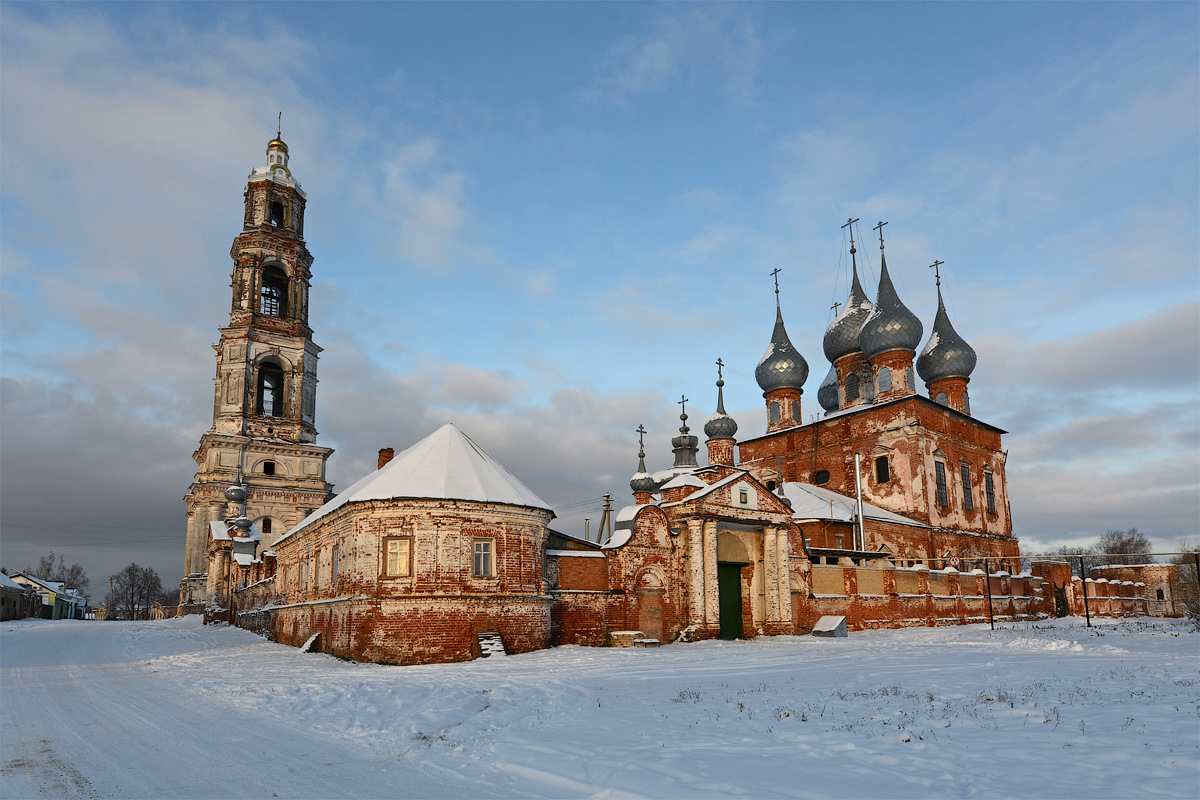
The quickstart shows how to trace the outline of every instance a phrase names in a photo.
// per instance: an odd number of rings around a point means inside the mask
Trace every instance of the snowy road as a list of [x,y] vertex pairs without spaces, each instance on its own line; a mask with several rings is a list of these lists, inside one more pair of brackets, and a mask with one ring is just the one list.
[[236,629],[200,626],[191,618],[152,623],[22,621],[0,625],[0,696],[3,712],[0,793],[5,798],[42,797],[974,797],[1196,797],[1200,792],[1200,634],[1180,623],[1107,623],[1092,631],[1071,620],[991,631],[985,626],[864,632],[839,641],[784,637],[631,650],[568,648],[456,665],[396,668],[349,663],[284,647]]

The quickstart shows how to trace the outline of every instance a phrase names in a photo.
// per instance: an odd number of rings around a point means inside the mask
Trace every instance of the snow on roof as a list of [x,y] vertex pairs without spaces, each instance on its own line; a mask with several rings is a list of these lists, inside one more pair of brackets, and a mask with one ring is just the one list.
[[254,556],[247,553],[234,553],[233,558],[236,563],[241,566],[248,566],[254,562]]
[[23,590],[25,588],[13,580],[6,574],[0,572],[0,585],[10,589],[14,588]]
[[[788,482],[783,485],[784,495],[792,502],[793,517],[801,519],[829,519],[850,522],[856,514],[854,498],[811,484],[795,482]],[[865,518],[891,522],[925,528],[930,527],[923,523],[880,508],[864,501],[863,506]]]
[[369,474],[338,495],[285,534],[276,545],[318,519],[351,502],[403,498],[461,500],[512,505],[548,510],[553,509],[454,425],[449,422],[424,439],[397,455],[384,467]]
[[691,473],[685,473],[676,476],[659,488],[662,490],[686,486],[703,488],[709,486],[704,482]]

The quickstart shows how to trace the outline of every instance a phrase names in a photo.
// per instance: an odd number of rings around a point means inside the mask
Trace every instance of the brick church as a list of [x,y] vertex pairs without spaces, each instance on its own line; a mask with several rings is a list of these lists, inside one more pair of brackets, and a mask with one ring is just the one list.
[[233,240],[232,311],[216,350],[214,421],[194,455],[199,470],[188,494],[187,574],[182,585],[188,609],[262,631],[276,640],[359,659],[401,664],[464,660],[498,649],[517,653],[564,643],[595,645],[805,633],[825,614],[844,615],[852,628],[963,623],[995,614],[1017,619],[1045,614],[1051,585],[1019,570],[1019,552],[1009,513],[1001,430],[972,417],[967,389],[977,355],[951,324],[940,294],[930,336],[898,296],[888,272],[880,223],[880,279],[873,302],[860,284],[851,221],[852,284],[847,302],[824,334],[824,354],[831,366],[816,395],[825,414],[803,424],[802,401],[810,366],[787,336],[776,283],[777,312],[767,349],[754,374],[764,395],[764,432],[739,441],[737,423],[725,412],[719,359],[714,414],[704,424],[706,464],[684,407],[670,467],[649,473],[643,437],[630,487],[633,501],[616,515],[611,535],[598,542],[553,530],[554,510],[454,425],[445,426],[397,455],[383,449],[378,469],[335,496],[324,476],[329,449],[315,445],[316,347],[307,321],[311,258],[303,241],[304,194],[289,170],[287,146],[278,135],[267,146],[267,166],[251,171],[246,188],[243,232]]

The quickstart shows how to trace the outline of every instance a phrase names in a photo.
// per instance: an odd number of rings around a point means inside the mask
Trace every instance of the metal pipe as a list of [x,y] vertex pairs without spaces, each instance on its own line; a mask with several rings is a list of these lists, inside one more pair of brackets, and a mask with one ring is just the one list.
[[856,498],[858,525],[858,529],[857,540],[855,549],[862,551],[865,550],[865,533],[863,516],[864,512],[862,494],[861,461],[861,454],[856,452],[854,456],[855,472]]

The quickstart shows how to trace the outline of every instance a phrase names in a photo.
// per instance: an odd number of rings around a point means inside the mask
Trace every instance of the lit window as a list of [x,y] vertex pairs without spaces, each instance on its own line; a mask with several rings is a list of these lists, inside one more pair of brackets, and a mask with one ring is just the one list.
[[845,387],[845,394],[847,402],[859,399],[859,380],[857,374],[852,374],[847,377]]
[[987,504],[987,510],[989,514],[996,514],[995,492],[994,489],[993,477],[991,473],[985,473],[984,477],[985,483],[985,489]]
[[937,501],[938,505],[943,508],[948,506],[948,499],[947,482],[945,469],[945,465],[939,461],[935,461]]
[[890,368],[886,367],[882,367],[879,371],[877,376],[879,392],[883,392],[891,390],[892,386],[892,376]]
[[392,577],[410,576],[411,572],[411,539],[406,537],[385,539],[386,558],[385,569],[385,576]]
[[961,467],[961,472],[963,496],[963,504],[965,510],[973,510],[973,500],[969,465],[963,464]]
[[489,539],[476,539],[473,543],[473,577],[491,577],[493,574],[493,567],[492,552],[493,542]]
[[876,480],[877,483],[885,483],[890,481],[890,471],[888,457],[886,455],[875,458]]

